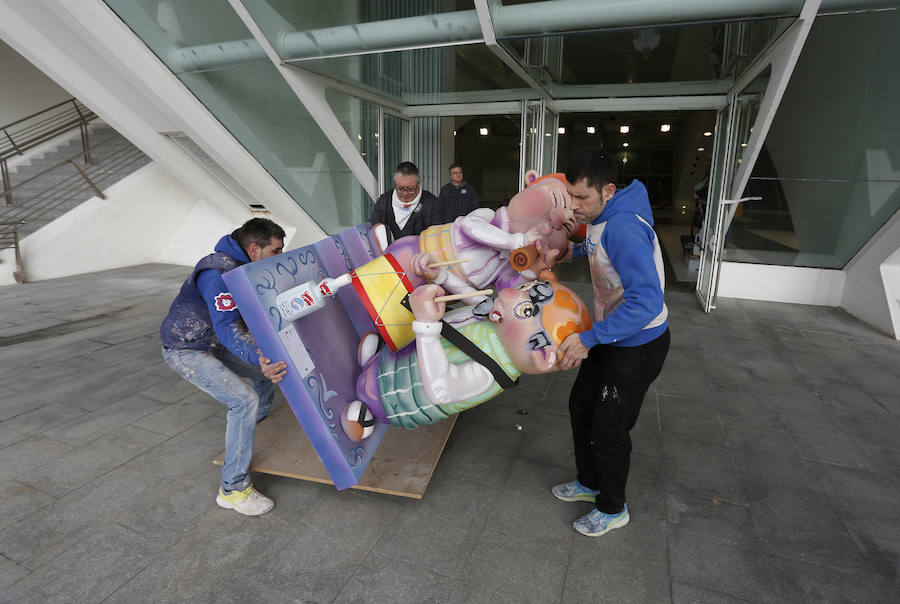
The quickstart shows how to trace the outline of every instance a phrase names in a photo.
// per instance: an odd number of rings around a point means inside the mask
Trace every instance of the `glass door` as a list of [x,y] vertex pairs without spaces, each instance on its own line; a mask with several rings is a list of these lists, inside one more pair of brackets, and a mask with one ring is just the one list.
[[820,5],[820,0],[806,0],[799,16],[771,47],[750,67],[741,75],[728,93],[726,105],[719,111],[715,136],[713,167],[710,175],[708,199],[701,236],[701,257],[696,292],[704,311],[708,313],[715,307],[720,275],[724,240],[750,175],[804,43]]

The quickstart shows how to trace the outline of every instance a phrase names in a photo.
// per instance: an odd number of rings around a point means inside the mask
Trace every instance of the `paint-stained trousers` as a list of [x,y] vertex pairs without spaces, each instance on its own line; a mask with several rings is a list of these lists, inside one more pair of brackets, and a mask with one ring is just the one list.
[[670,336],[668,329],[654,340],[643,345],[628,347],[598,345],[590,349],[588,357],[583,361],[570,395],[569,403],[578,481],[587,488],[599,491],[595,501],[599,511],[613,515],[623,510],[625,503],[625,491],[629,470],[632,445],[629,433],[637,421],[646,392],[661,370],[669,348]]

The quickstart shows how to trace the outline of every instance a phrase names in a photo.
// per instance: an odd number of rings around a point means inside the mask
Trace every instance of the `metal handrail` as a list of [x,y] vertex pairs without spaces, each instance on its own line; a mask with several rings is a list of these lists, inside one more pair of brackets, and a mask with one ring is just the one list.
[[8,227],[9,235],[5,235],[0,231],[0,249],[4,249],[10,247],[14,248],[16,268],[13,273],[15,281],[20,284],[25,282],[26,278],[19,245],[18,234],[18,228],[26,223],[23,219],[9,222],[0,222],[0,230],[4,227]]
[[145,157],[144,153],[131,145],[101,160],[87,165],[83,170],[74,164],[76,159],[96,152],[100,148],[118,137],[111,137],[83,152],[62,161],[8,190],[0,191],[0,196],[20,188],[49,173],[61,170],[66,166],[75,166],[75,171],[65,178],[47,188],[28,200],[26,206],[0,206],[0,219],[9,221],[0,223],[0,249],[8,248],[14,237],[14,229],[26,222],[33,222],[62,205],[78,197],[82,197],[86,194],[106,199],[99,185],[117,175],[119,171],[132,165]]
[[[27,151],[36,147],[62,134],[78,128],[80,131],[83,149],[87,152],[89,146],[87,124],[98,116],[77,99],[73,98],[0,127],[0,183],[5,191],[9,191],[11,187],[9,172],[7,163],[10,158],[23,155]],[[11,196],[8,192],[5,197],[7,205],[13,204]],[[85,161],[90,161],[89,155],[85,155]]]

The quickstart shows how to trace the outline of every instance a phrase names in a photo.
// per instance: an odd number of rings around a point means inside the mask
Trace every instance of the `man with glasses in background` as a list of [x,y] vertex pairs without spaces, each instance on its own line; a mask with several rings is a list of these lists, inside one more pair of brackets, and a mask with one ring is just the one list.
[[388,243],[403,236],[417,235],[430,226],[450,222],[455,218],[446,216],[441,207],[439,200],[431,193],[421,188],[419,171],[415,164],[407,161],[399,164],[394,171],[394,188],[380,196],[376,202],[369,220],[372,224],[382,224],[386,227]]

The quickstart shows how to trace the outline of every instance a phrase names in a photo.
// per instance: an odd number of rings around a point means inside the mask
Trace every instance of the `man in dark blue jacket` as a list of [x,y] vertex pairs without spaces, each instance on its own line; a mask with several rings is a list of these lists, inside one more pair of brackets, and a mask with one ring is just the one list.
[[592,501],[596,509],[573,523],[577,532],[590,536],[599,536],[629,523],[625,489],[630,465],[631,441],[629,432],[635,426],[647,389],[660,372],[668,351],[670,340],[664,296],[664,269],[660,245],[653,229],[653,218],[646,187],[636,179],[624,189],[615,188],[618,172],[615,160],[604,151],[585,151],[573,157],[566,171],[567,189],[571,199],[570,207],[579,223],[587,225],[587,236],[583,243],[571,247],[572,256],[588,258],[594,292],[594,323],[592,329],[568,337],[559,347],[561,370],[581,364],[569,401],[577,474],[576,480],[553,487],[552,494],[564,501]]
[[[262,355],[242,319],[221,275],[237,266],[281,253],[285,234],[282,228],[270,220],[254,217],[231,234],[223,236],[215,246],[215,252],[201,259],[183,285],[160,329],[164,361],[185,379],[227,406],[226,447],[220,487],[216,501],[219,506],[248,515],[259,515],[271,510],[275,503],[252,487],[248,474],[253,448],[256,423],[268,415],[274,395],[274,386],[286,375],[286,362],[273,362]],[[252,380],[249,386],[243,378]]]
[[440,204],[444,213],[451,221],[458,216],[465,216],[479,207],[476,191],[463,177],[463,170],[457,162],[449,166],[450,181],[441,188],[439,195]]

